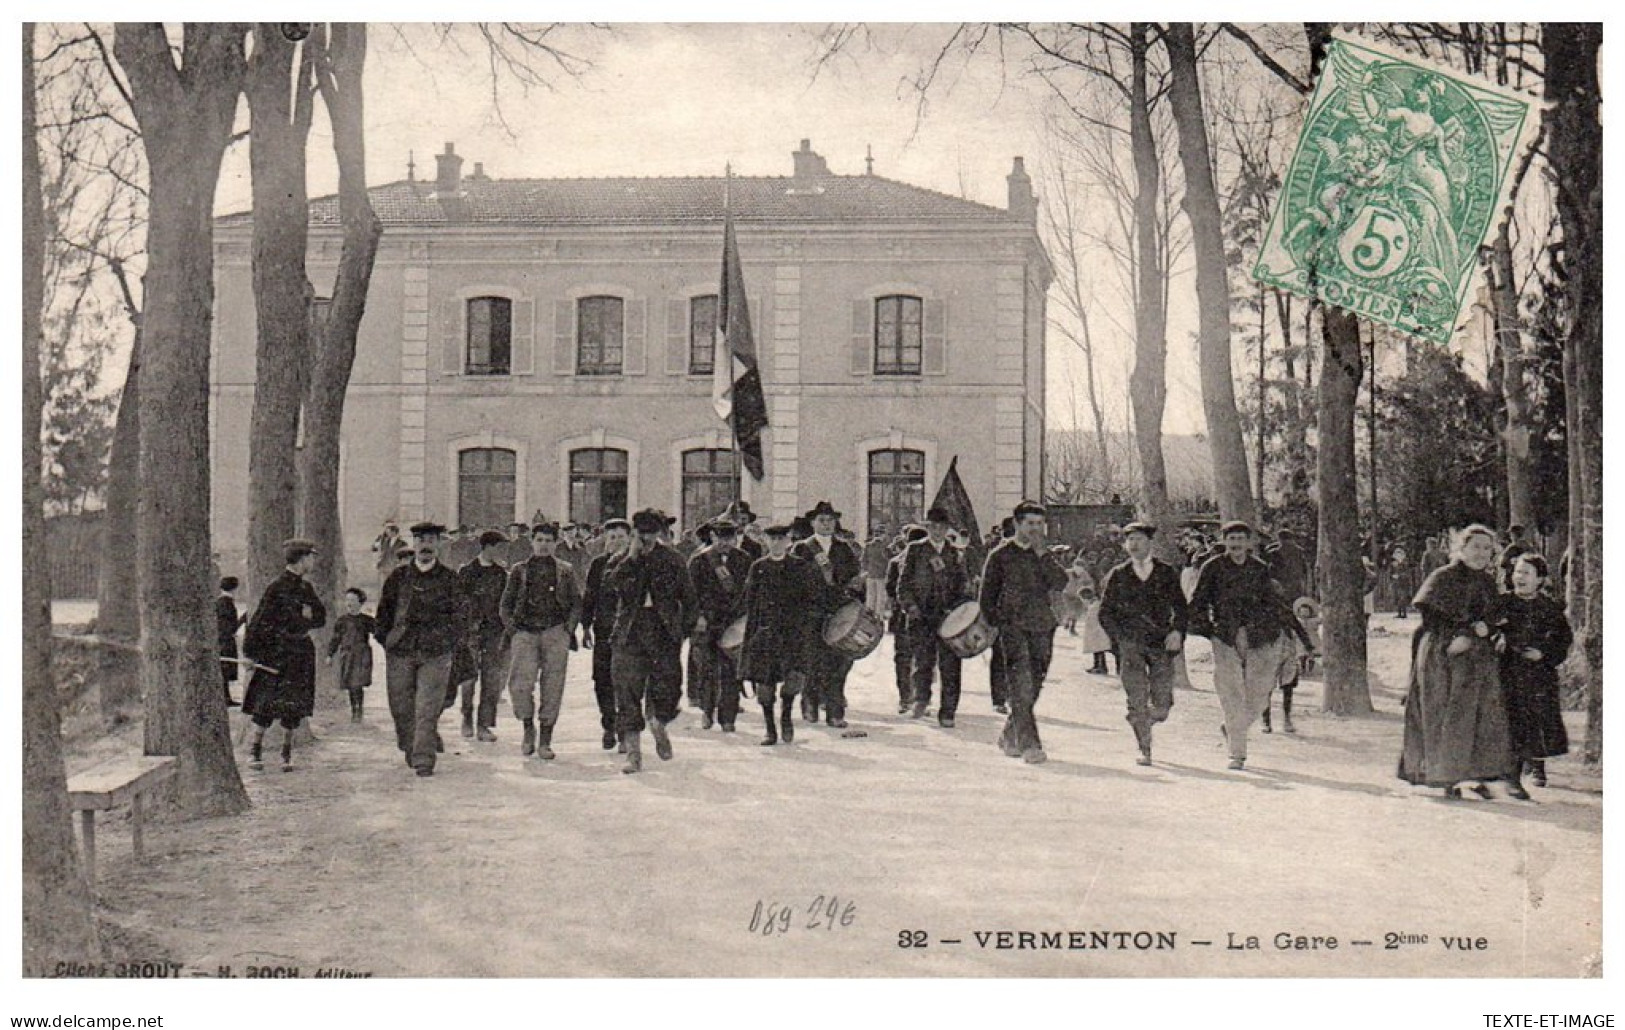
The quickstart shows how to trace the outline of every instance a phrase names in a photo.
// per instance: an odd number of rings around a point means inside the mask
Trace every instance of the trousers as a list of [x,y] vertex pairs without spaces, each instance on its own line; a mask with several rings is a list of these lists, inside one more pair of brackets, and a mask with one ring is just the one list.
[[1002,652],[1005,688],[1010,711],[999,742],[1007,754],[1018,755],[1030,749],[1042,747],[1036,723],[1035,706],[1052,658],[1053,631],[1039,632],[1006,626],[1000,628],[999,643],[1003,645]]
[[389,707],[397,738],[397,745],[414,768],[432,770],[435,766],[438,741],[438,720],[446,705],[447,687],[452,659],[450,654],[432,657],[386,654],[386,684]]
[[610,635],[606,634],[595,639],[592,655],[592,675],[595,699],[600,716],[601,729],[606,733],[616,731],[616,700],[612,670],[613,646]]
[[1215,666],[1214,681],[1221,705],[1231,759],[1245,759],[1247,755],[1247,732],[1269,703],[1270,695],[1278,683],[1283,663],[1297,660],[1290,638],[1284,634],[1260,645],[1250,645],[1243,630],[1234,647],[1214,639],[1212,645]]
[[743,685],[737,671],[737,664],[720,645],[720,630],[708,630],[694,634],[689,643],[691,657],[698,650],[703,656],[699,664],[702,674],[697,706],[723,726],[733,725],[737,721]]
[[[477,713],[476,724],[479,728],[494,729],[499,701],[507,675],[509,659],[508,649],[502,645],[501,638],[483,642],[475,654],[474,670],[476,675],[459,685],[461,694],[461,712],[465,717]],[[478,685],[476,707],[476,681]]]
[[1124,639],[1117,642],[1118,665],[1127,704],[1127,720],[1133,728],[1140,746],[1145,749],[1150,746],[1152,725],[1166,720],[1174,703],[1175,655],[1159,644],[1146,644],[1138,640]]
[[941,617],[933,619],[927,615],[921,619],[909,619],[909,637],[912,671],[913,701],[917,704],[922,703],[929,704],[932,696],[933,672],[940,672],[942,689],[939,716],[951,719],[956,713],[961,691],[961,660],[942,639],[937,631],[941,623]]
[[646,728],[645,703],[651,715],[663,724],[668,724],[676,718],[682,697],[682,666],[679,645],[669,644],[652,625],[640,623],[634,626],[627,638],[616,642],[612,660],[612,672],[616,695],[617,732],[640,732]]
[[523,721],[534,719],[549,727],[557,722],[561,705],[569,650],[569,633],[561,623],[539,633],[521,630],[515,632],[511,643],[507,683],[515,717]]

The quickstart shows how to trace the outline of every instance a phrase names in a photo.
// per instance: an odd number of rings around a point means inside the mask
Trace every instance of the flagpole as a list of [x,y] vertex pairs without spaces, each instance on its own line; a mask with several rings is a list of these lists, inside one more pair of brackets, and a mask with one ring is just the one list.
[[[729,437],[732,506],[736,513],[742,498],[742,481],[741,460],[736,423],[731,412],[729,418]],[[725,163],[724,201],[725,222],[731,212],[731,162]],[[718,314],[721,318],[723,314],[719,309]]]

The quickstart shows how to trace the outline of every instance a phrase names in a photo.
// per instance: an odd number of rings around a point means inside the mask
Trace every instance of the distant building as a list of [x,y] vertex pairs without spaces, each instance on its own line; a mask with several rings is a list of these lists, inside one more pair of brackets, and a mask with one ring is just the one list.
[[[729,434],[710,406],[710,383],[725,190],[723,178],[491,179],[479,164],[462,176],[463,160],[448,143],[433,182],[407,179],[370,190],[384,229],[347,400],[339,482],[346,551],[360,562],[384,518],[498,526],[533,515],[592,522],[653,504],[693,526],[725,505],[736,490]],[[784,519],[827,497],[856,531],[918,518],[953,456],[984,524],[1042,488],[1045,298],[1052,271],[1035,229],[1036,200],[1019,157],[1008,177],[1008,210],[981,205],[874,175],[834,175],[804,139],[789,177],[734,177],[730,190],[769,412],[764,481],[743,480],[742,495],[761,515]],[[215,540],[227,565],[243,557],[255,344],[250,262],[251,214],[224,216],[216,222],[217,296],[212,390]],[[337,200],[312,201],[309,272],[318,292],[330,288],[340,249]]]

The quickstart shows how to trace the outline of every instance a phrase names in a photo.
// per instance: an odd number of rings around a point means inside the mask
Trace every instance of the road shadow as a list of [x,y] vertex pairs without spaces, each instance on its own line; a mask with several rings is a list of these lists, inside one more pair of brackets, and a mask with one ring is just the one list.
[[1357,793],[1379,798],[1399,798],[1407,796],[1403,791],[1374,784],[1335,780],[1301,773],[1284,771],[1276,768],[1258,767],[1248,770],[1261,776],[1270,777],[1290,783],[1308,787],[1317,787],[1338,792]]
[[1287,785],[1268,778],[1261,778],[1252,774],[1259,771],[1255,769],[1235,771],[1200,768],[1179,763],[1157,761],[1153,767],[1172,772],[1182,777],[1216,782],[1237,783],[1268,791],[1283,791],[1292,789]]

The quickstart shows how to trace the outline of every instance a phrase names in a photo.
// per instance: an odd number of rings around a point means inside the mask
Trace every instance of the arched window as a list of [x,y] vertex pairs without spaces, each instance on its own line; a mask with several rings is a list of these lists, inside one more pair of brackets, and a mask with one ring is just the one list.
[[458,524],[479,527],[505,527],[516,517],[516,454],[513,450],[498,448],[465,449],[458,453]]
[[467,300],[465,373],[471,375],[509,375],[511,370],[512,342],[512,303],[507,297],[483,296]]
[[920,521],[923,514],[925,486],[924,476],[925,456],[922,451],[905,449],[874,450],[868,454],[868,526],[885,525],[894,531],[905,524]]
[[612,296],[590,296],[577,301],[577,375],[621,375],[623,370],[624,350],[624,303],[621,298]]
[[691,298],[689,308],[689,351],[688,374],[693,375],[712,375],[714,370],[718,309],[718,297],[713,294]]
[[580,449],[569,452],[569,520],[578,522],[599,523],[611,517],[627,518],[628,484],[628,454],[624,449]]
[[692,449],[682,453],[682,528],[687,531],[719,514],[734,501],[737,493],[738,475],[733,452],[725,449]]
[[907,295],[892,295],[876,298],[874,326],[875,341],[874,374],[879,375],[920,375],[922,371],[922,346],[923,304],[921,298]]

